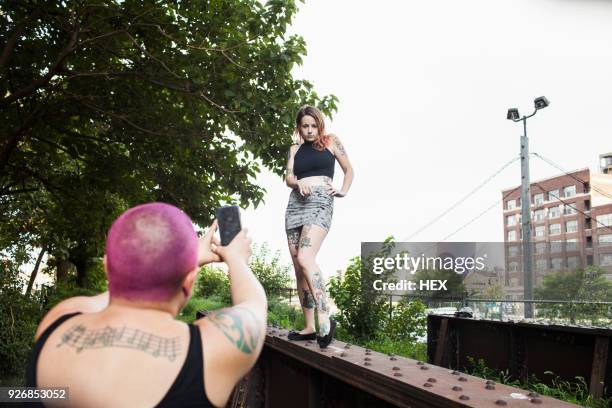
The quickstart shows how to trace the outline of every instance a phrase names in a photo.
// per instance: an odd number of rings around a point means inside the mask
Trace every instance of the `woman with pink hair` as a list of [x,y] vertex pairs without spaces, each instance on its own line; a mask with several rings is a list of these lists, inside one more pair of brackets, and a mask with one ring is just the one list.
[[[321,348],[327,347],[333,339],[336,322],[330,318],[326,291],[321,270],[315,260],[318,251],[331,226],[334,198],[346,197],[354,177],[353,169],[343,145],[337,136],[326,132],[325,128],[324,117],[320,110],[311,106],[304,106],[297,112],[295,133],[298,138],[298,144],[292,145],[289,151],[286,173],[286,184],[292,189],[286,211],[285,224],[290,254],[294,265],[299,298],[305,318],[305,326],[303,330],[290,332],[289,340],[316,340]],[[336,160],[344,172],[344,177],[341,189],[337,190],[332,184]],[[316,306],[319,325],[319,331],[316,335],[314,312]]]

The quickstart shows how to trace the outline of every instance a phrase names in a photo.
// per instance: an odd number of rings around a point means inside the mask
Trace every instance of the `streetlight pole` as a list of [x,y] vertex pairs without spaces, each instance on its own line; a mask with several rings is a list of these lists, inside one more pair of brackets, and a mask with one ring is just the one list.
[[535,111],[530,115],[519,118],[519,110],[514,108],[508,110],[507,118],[516,122],[522,121],[524,132],[520,139],[521,175],[521,213],[522,253],[524,300],[524,318],[533,318],[533,286],[531,232],[531,202],[530,183],[529,160],[529,141],[527,135],[527,119],[535,115],[537,111],[549,105],[549,101],[544,97],[534,99]]

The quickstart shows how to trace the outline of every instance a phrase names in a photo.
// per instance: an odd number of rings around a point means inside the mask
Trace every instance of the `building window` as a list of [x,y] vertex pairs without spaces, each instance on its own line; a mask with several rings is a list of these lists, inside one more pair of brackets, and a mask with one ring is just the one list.
[[518,270],[518,262],[510,262],[509,265],[509,272],[517,272]]
[[518,278],[511,278],[510,281],[510,286],[518,286]]
[[507,203],[506,208],[509,210],[515,209],[516,207],[516,200],[508,200]]
[[549,227],[549,235],[561,234],[561,224],[557,223],[555,224],[550,224]]
[[597,227],[604,227],[604,226],[608,227],[612,226],[612,212],[608,214],[599,215],[596,217],[597,221]]
[[535,244],[535,253],[538,254],[542,254],[546,252],[546,243],[544,242],[540,242]]
[[519,252],[519,248],[517,245],[513,245],[508,247],[508,256],[510,257],[514,257],[518,256]]
[[562,251],[562,241],[558,240],[553,240],[555,241],[551,241],[550,250],[553,253],[557,253]]
[[516,224],[516,219],[515,215],[511,215],[506,217],[506,225],[511,226],[517,225]]
[[545,235],[545,226],[541,225],[543,226],[536,226],[535,229],[535,237],[538,238],[543,238]]
[[600,266],[612,266],[612,253],[606,253],[600,255]]
[[569,215],[576,214],[577,212],[575,205],[576,204],[566,204],[564,208],[564,215]]
[[566,232],[569,233],[578,231],[578,222],[577,220],[573,220],[571,221],[567,221],[566,224]]
[[548,192],[548,197],[549,201],[554,201],[559,199],[559,191],[557,188],[556,190],[552,190]]
[[566,250],[569,251],[574,251],[578,250],[578,240],[575,238],[571,239],[567,239],[566,244]]
[[568,197],[572,197],[576,195],[576,187],[577,186],[574,185],[570,186],[564,187],[563,192],[563,197],[568,198]]
[[509,230],[507,236],[507,241],[516,241],[516,231],[514,230]]
[[544,209],[539,209],[534,212],[534,219],[536,222],[539,221],[543,221],[544,219]]
[[567,258],[567,266],[569,270],[575,270],[579,268],[579,257],[575,256],[573,256]]
[[536,260],[536,270],[541,271],[545,271],[547,268],[547,261],[544,259],[540,259]]
[[555,207],[551,207],[547,210],[549,210],[549,218],[556,218],[560,216],[560,206],[553,206]]
[[598,239],[598,243],[601,245],[612,245],[612,234],[605,234],[603,235],[599,235]]
[[539,193],[534,195],[534,204],[537,206],[543,204],[544,200],[544,193]]
[[552,258],[551,261],[552,270],[557,271],[559,271],[563,269],[563,259],[561,258]]

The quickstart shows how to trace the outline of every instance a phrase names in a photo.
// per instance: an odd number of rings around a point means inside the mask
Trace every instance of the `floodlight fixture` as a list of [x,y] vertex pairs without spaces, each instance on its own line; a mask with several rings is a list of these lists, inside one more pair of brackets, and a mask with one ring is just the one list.
[[535,109],[538,110],[546,107],[550,104],[546,97],[542,96],[537,98],[534,101]]
[[520,116],[517,108],[510,108],[509,110],[508,108],[507,118],[508,120],[512,120],[514,121],[518,120]]

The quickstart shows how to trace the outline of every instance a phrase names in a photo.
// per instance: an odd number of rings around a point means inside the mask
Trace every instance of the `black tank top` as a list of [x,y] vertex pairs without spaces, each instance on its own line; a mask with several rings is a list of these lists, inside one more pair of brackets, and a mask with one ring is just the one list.
[[[205,394],[204,383],[202,342],[199,328],[189,323],[190,339],[188,353],[184,364],[174,382],[162,400],[156,407],[160,408],[167,407],[214,407]],[[55,329],[67,320],[82,313],[77,312],[60,317],[47,328],[35,344],[29,363],[26,370],[26,387],[36,387],[37,365],[39,355],[45,342]],[[33,407],[43,407],[45,406],[41,403],[27,405]]]
[[320,151],[314,148],[313,142],[304,141],[297,151],[294,157],[294,162],[293,171],[298,180],[306,177],[317,176],[326,176],[333,179],[335,163],[335,156],[327,149]]

